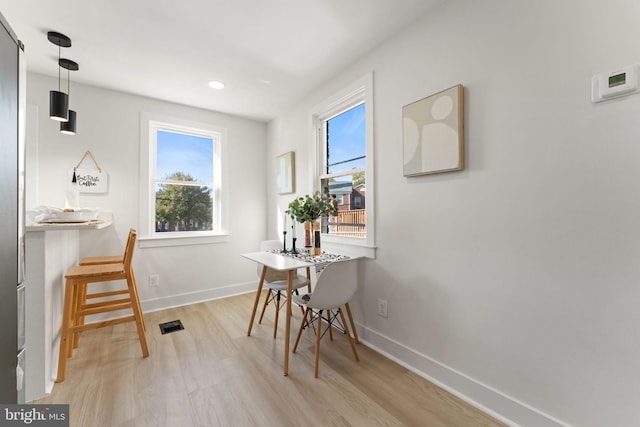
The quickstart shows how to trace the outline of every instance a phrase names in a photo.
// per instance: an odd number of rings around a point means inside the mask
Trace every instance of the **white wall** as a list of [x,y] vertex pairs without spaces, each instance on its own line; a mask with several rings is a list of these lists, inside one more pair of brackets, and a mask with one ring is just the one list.
[[[259,122],[84,85],[72,82],[71,107],[78,112],[77,136],[60,135],[58,124],[48,118],[48,91],[57,87],[57,81],[37,74],[28,74],[28,103],[32,105],[30,112],[37,111],[37,126],[30,125],[30,132],[37,131],[37,147],[28,146],[28,200],[33,204],[64,206],[69,172],[78,163],[85,151],[90,150],[100,165],[109,175],[109,189],[107,194],[80,193],[80,206],[85,207],[99,207],[113,212],[114,225],[106,230],[80,232],[80,256],[121,253],[130,227],[139,228],[139,162],[140,112],[147,112],[191,121],[209,123],[227,129],[228,142],[223,167],[228,169],[228,181],[223,184],[230,186],[230,237],[228,242],[206,245],[136,249],[133,262],[144,310],[152,310],[255,289],[255,265],[241,258],[240,253],[255,250],[266,235],[266,201],[264,179],[266,168],[264,161],[266,149],[266,125]],[[159,274],[160,286],[154,289],[147,286],[148,274]],[[88,158],[82,166],[92,167]]]
[[[634,0],[612,0],[607,2],[559,1],[451,0],[357,62],[269,124],[269,159],[287,150],[296,150],[298,190],[301,195],[312,189],[308,171],[299,164],[310,155],[309,117],[312,107],[368,71],[374,71],[377,259],[365,261],[360,289],[354,307],[366,341],[498,415],[521,425],[640,426],[637,404],[640,394],[640,207],[640,94],[596,105],[590,102],[591,75],[639,62],[640,4]],[[465,126],[466,164],[465,171],[410,178],[402,177],[402,106],[459,83],[465,86]],[[269,232],[275,233],[278,207],[283,208],[293,196],[277,196],[271,186]],[[376,299],[388,299],[388,319],[376,316]],[[274,170],[269,169],[269,182],[274,180]]]

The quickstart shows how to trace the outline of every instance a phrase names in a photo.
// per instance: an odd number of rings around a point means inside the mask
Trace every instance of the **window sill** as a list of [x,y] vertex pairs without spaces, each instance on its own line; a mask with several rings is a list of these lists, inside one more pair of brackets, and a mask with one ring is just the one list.
[[218,234],[214,235],[210,234],[202,235],[188,235],[180,234],[178,235],[170,235],[159,237],[153,236],[141,237],[138,239],[140,248],[168,247],[173,246],[185,246],[192,245],[213,244],[229,242],[229,234]]
[[334,236],[322,235],[321,240],[322,249],[327,252],[350,256],[353,257],[363,257],[372,259],[376,259],[376,247],[367,244],[366,240]]

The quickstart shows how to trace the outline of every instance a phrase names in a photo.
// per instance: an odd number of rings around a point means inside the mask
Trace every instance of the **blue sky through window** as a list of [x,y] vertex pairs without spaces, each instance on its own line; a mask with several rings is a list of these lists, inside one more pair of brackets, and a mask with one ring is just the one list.
[[366,163],[366,159],[362,159],[349,161],[348,160],[365,156],[366,152],[365,127],[365,104],[362,103],[332,118],[327,121],[328,145],[328,164],[334,166],[329,166],[328,174],[351,169],[364,167]]
[[157,164],[156,169],[157,179],[165,179],[177,172],[188,174],[200,182],[213,182],[213,140],[210,138],[159,130],[157,132]]

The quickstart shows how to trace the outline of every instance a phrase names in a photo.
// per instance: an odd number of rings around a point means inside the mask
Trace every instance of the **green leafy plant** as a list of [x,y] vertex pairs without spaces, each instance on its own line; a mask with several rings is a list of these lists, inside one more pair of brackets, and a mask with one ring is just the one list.
[[298,222],[302,223],[316,220],[320,217],[326,215],[336,216],[338,212],[338,207],[336,199],[327,195],[322,195],[318,190],[311,195],[306,195],[303,197],[298,197],[288,204],[288,209],[284,212],[292,217]]
[[[155,196],[156,214],[155,218],[156,226],[156,231],[191,231],[212,230],[212,204],[211,189],[205,186],[176,185],[167,183],[159,185]],[[181,172],[176,172],[165,179],[182,182],[196,182],[195,178]]]

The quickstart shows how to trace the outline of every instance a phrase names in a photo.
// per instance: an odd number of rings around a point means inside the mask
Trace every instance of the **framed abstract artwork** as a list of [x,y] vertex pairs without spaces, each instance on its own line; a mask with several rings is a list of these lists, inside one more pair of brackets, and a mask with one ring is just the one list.
[[464,163],[463,94],[464,90],[463,85],[459,84],[452,87],[407,105],[403,106],[403,176],[413,176],[459,170],[463,169]]
[[280,194],[286,194],[295,192],[295,153],[292,150],[277,157],[277,192]]

